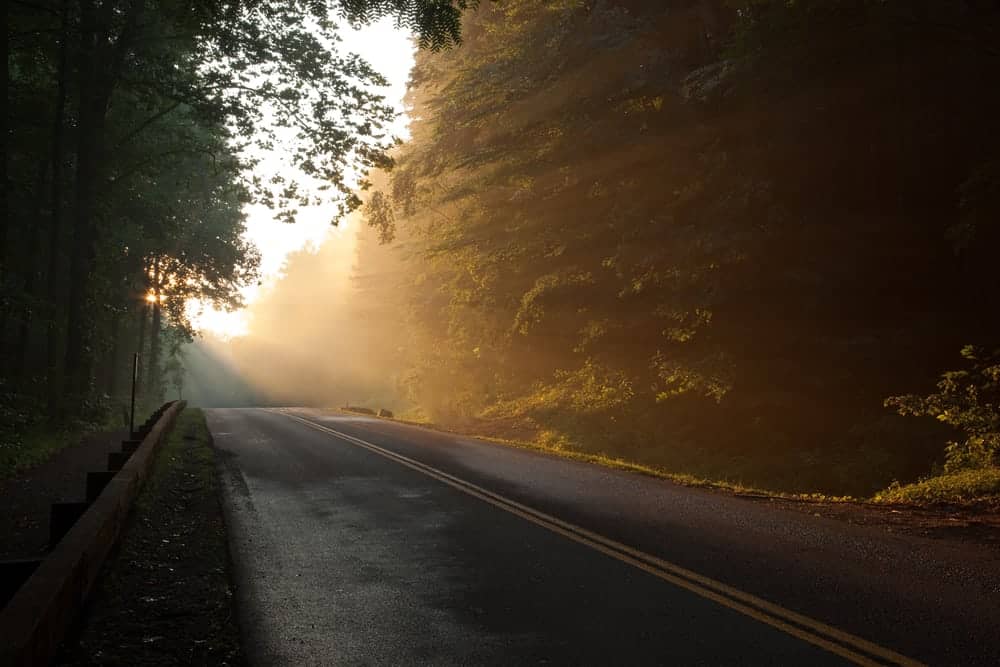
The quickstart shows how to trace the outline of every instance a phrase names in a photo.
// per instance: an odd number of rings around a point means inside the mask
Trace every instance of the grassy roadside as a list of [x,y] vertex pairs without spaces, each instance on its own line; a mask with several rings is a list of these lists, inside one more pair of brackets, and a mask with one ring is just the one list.
[[[113,410],[103,421],[92,423],[54,424],[47,420],[37,421],[20,427],[0,429],[0,480],[10,479],[20,472],[44,463],[60,451],[83,440],[91,434],[127,429],[127,424],[123,423],[122,415]],[[150,415],[159,405],[138,407],[136,416],[137,424]]]
[[102,429],[72,428],[54,428],[48,425],[39,424],[21,433],[16,439],[12,438],[0,444],[0,480],[9,479],[21,471],[43,463],[57,452],[74,442],[81,440],[89,431]]
[[992,499],[1000,499],[1000,468],[992,468],[972,469],[932,476],[914,483],[905,485],[894,484],[874,496],[873,501],[877,503],[894,504],[930,505],[947,503],[956,504],[980,502]]
[[[516,448],[536,451],[568,459],[669,480],[685,486],[723,491],[737,495],[752,496],[764,496],[794,500],[853,501],[858,500],[850,496],[833,496],[819,493],[805,494],[798,494],[767,490],[727,480],[711,479],[690,474],[674,472],[660,467],[647,465],[608,455],[585,453],[541,443],[483,435],[445,431]],[[446,430],[434,427],[434,430]]]
[[1000,468],[989,468],[937,475],[906,485],[894,484],[870,497],[839,496],[819,493],[789,493],[748,486],[728,480],[710,479],[637,463],[616,457],[580,452],[539,442],[491,436],[469,431],[459,431],[442,427],[429,421],[377,417],[456,435],[471,437],[508,446],[541,452],[569,459],[664,479],[686,486],[716,490],[742,496],[760,497],[803,502],[843,503],[872,503],[882,505],[926,506],[945,505],[973,505],[1000,500]]
[[1000,499],[1000,468],[971,470],[932,476],[910,484],[902,485],[896,483],[870,497],[841,496],[821,493],[790,493],[749,486],[726,480],[709,479],[631,462],[620,458],[582,453],[530,442],[523,442],[473,434],[472,437],[511,446],[533,450],[616,469],[658,477],[686,486],[724,491],[735,495],[773,498],[793,501],[833,503],[874,503],[884,505],[928,506],[977,504]]
[[200,409],[187,409],[180,415],[173,430],[157,456],[153,469],[138,499],[118,551],[109,561],[78,637],[66,645],[57,665],[236,665],[242,662],[233,610],[228,553],[210,436]]
[[[668,480],[686,486],[718,490],[738,495],[755,496],[763,496],[791,500],[820,500],[830,502],[845,502],[856,501],[860,499],[850,496],[834,496],[818,493],[802,494],[788,493],[763,489],[728,480],[711,479],[685,473],[679,473],[663,468],[639,463],[618,457],[582,452],[537,442],[513,438],[504,438],[471,431],[450,429],[428,421],[399,418],[380,417],[366,412],[365,416],[411,425],[453,435],[473,438],[506,446],[543,453],[577,461]],[[331,410],[346,411],[340,407]]]

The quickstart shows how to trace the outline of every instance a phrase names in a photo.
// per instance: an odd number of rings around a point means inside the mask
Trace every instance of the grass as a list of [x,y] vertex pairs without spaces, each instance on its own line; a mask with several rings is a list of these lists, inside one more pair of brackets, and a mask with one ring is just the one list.
[[48,425],[37,425],[14,437],[10,437],[0,444],[0,480],[11,478],[21,471],[43,463],[57,452],[84,435],[84,431],[64,428],[54,428]]
[[440,426],[428,420],[425,414],[412,410],[400,418],[391,420],[448,433],[470,437],[507,446],[536,451],[568,459],[668,480],[686,486],[716,490],[740,495],[809,502],[867,502],[881,504],[930,505],[948,503],[968,503],[974,501],[1000,497],[1000,468],[996,467],[952,473],[932,477],[907,485],[894,484],[870,497],[865,498],[814,493],[790,493],[755,487],[724,479],[715,479],[674,471],[613,456],[576,451],[563,439],[550,437],[547,432],[542,432],[537,440],[531,441],[520,439],[497,437],[465,430],[458,431]]
[[[188,449],[185,454],[196,470],[199,483],[210,487],[214,486],[213,476],[214,472],[214,455],[210,445],[211,439],[202,411],[195,408],[186,408],[178,416],[166,440],[158,453],[153,469],[137,502],[137,506],[141,512],[148,509],[148,504],[157,497],[158,490],[167,474],[175,465],[183,449]],[[185,439],[190,440],[192,444],[189,448],[185,446]]]
[[34,424],[17,433],[5,433],[0,444],[0,480],[8,479],[23,471],[44,463],[57,453],[68,446],[77,443],[91,433],[118,429],[122,426],[113,416],[101,424],[65,425],[54,425],[43,422]]
[[[80,441],[91,433],[123,429],[122,417],[117,410],[112,410],[102,423],[54,424],[44,419],[14,431],[0,430],[0,480],[8,479],[23,471],[44,463],[61,450]],[[151,407],[137,406],[137,422],[150,415],[158,406]]]
[[[810,502],[842,502],[915,505],[962,504],[1000,497],[1000,467],[961,471],[932,477],[906,485],[895,484],[869,498],[860,498],[847,495],[842,496],[819,493],[789,493],[749,486],[727,480],[712,479],[668,470],[601,454],[591,454],[565,449],[561,442],[551,446],[543,439],[537,443],[471,434],[470,437],[514,447],[539,451],[560,457],[669,480],[685,486],[723,491],[738,495],[747,495]],[[416,425],[446,430],[426,423]]]
[[1000,497],[1000,468],[996,467],[965,470],[931,477],[908,485],[894,484],[878,494],[872,500],[877,503],[896,504],[912,504],[925,505],[947,503],[963,503],[993,497]]
[[79,637],[65,645],[57,665],[243,665],[234,615],[225,529],[215,469],[215,454],[201,410],[184,409],[158,454],[133,510],[118,550],[106,565],[94,599],[88,607]]
[[563,445],[553,446],[540,442],[530,442],[478,435],[471,435],[477,439],[518,448],[532,450],[559,457],[628,472],[645,475],[667,480],[685,486],[723,491],[739,495],[763,496],[794,500],[804,500],[834,502],[845,502],[857,500],[849,496],[834,496],[817,493],[790,493],[774,491],[751,486],[729,480],[712,479],[686,473],[679,473],[662,468],[638,463],[621,458],[602,454],[593,454],[566,449]]
[[497,437],[474,432],[458,431],[446,428],[429,421],[423,414],[407,412],[404,418],[386,419],[446,433],[463,436],[511,447],[539,452],[567,459],[667,480],[685,486],[716,490],[744,496],[761,496],[802,501],[855,502],[859,499],[848,496],[836,496],[817,493],[786,493],[749,486],[729,480],[711,479],[687,473],[681,473],[604,454],[595,454],[568,449],[565,440],[545,437],[545,433],[536,441]]

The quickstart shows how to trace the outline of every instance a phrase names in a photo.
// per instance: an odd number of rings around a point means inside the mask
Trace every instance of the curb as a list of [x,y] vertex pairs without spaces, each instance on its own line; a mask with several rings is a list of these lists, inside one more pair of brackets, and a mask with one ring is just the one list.
[[179,401],[164,407],[159,418],[134,451],[111,478],[86,510],[38,566],[5,607],[0,610],[0,637],[4,638],[0,651],[0,665],[12,667],[46,665],[54,658],[64,637],[77,619],[98,578],[103,564],[122,531],[132,504],[149,473],[156,450],[187,402]]

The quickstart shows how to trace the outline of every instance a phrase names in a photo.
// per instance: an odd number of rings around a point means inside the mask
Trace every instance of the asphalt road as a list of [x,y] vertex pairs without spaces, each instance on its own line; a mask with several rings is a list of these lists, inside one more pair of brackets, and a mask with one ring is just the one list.
[[897,535],[627,473],[382,420],[305,410],[219,409],[206,412],[223,463],[226,512],[235,567],[239,613],[246,652],[252,665],[796,665],[875,664],[996,665],[1000,660],[1000,554],[981,547]]

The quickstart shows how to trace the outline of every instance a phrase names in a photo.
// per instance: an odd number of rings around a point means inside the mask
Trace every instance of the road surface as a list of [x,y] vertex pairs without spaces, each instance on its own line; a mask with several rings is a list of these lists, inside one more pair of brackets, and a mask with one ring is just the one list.
[[824,665],[877,664],[994,665],[1000,653],[1000,555],[984,548],[901,536],[601,467],[373,418],[300,409],[208,409],[207,419],[222,461],[225,501],[245,648],[251,665]]

